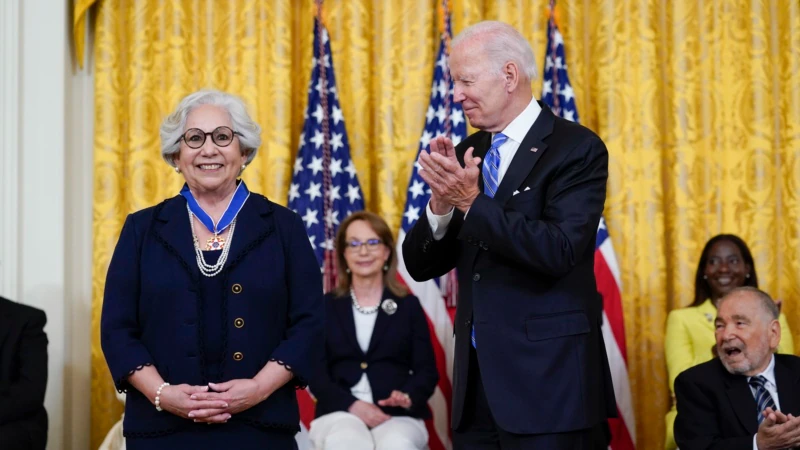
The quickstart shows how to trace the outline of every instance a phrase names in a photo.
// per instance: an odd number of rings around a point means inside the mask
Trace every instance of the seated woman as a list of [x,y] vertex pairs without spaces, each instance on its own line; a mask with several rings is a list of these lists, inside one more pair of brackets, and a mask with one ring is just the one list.
[[[736,287],[745,286],[758,287],[757,275],[752,255],[744,241],[735,235],[721,234],[710,239],[703,249],[696,273],[694,302],[688,307],[671,311],[667,320],[665,343],[665,350],[670,390],[673,400],[671,409],[666,418],[666,437],[665,448],[669,450],[677,448],[673,434],[673,425],[676,414],[674,398],[674,379],[684,370],[714,358],[716,303],[719,299]],[[778,317],[783,335],[777,352],[790,354],[794,351],[791,332],[784,314]]]
[[423,420],[431,416],[426,404],[438,381],[438,373],[425,314],[417,298],[410,294],[396,279],[397,261],[392,233],[386,223],[377,214],[361,211],[348,216],[340,226],[336,239],[336,251],[338,267],[338,287],[326,296],[326,370],[315,380],[311,380],[310,389],[317,399],[316,418],[310,425],[310,438],[316,450],[421,449],[427,447],[428,435]]

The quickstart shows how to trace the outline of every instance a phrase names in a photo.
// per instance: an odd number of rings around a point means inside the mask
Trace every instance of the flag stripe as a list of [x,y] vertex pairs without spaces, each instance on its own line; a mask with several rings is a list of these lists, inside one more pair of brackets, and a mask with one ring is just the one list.
[[624,326],[621,308],[621,300],[619,291],[610,270],[606,260],[601,252],[595,252],[595,273],[598,290],[603,297],[603,305],[604,313],[607,317],[606,323],[610,326],[614,343],[619,349],[623,363],[627,366],[627,355],[625,343]]

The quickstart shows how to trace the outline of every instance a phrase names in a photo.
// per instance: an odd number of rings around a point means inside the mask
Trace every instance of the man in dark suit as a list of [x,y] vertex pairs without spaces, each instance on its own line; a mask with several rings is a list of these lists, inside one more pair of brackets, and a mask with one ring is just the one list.
[[427,210],[404,240],[403,252],[410,275],[417,280],[428,280],[458,268],[460,296],[454,326],[456,338],[452,422],[456,449],[520,448],[575,449],[594,448],[591,428],[599,430],[606,419],[617,414],[601,329],[602,306],[594,275],[594,242],[605,199],[608,157],[604,143],[587,128],[555,116],[546,106],[533,99],[530,82],[535,75],[535,58],[528,42],[513,28],[501,22],[482,22],[463,31],[451,44],[450,72],[454,83],[454,100],[462,105],[471,125],[480,130],[456,146],[444,136],[431,141],[430,153],[420,153],[421,174],[432,190]]
[[0,296],[0,449],[9,450],[44,450],[47,442],[48,419],[44,404],[45,391],[47,382],[47,339],[44,329],[46,318],[44,311],[8,300]]
[[774,354],[781,337],[778,307],[768,294],[753,287],[742,287],[733,290],[719,301],[715,327],[718,358],[686,370],[677,377],[674,384],[677,403],[677,415],[674,426],[675,438],[680,450],[710,449],[741,450],[767,450],[800,447],[800,358],[792,355]]

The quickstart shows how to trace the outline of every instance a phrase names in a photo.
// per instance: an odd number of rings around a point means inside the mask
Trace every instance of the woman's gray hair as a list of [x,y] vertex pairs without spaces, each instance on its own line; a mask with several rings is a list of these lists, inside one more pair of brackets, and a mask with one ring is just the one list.
[[502,73],[502,68],[507,62],[512,61],[521,69],[521,74],[530,81],[537,77],[536,63],[534,53],[529,43],[515,28],[503,22],[495,21],[482,21],[465,29],[454,38],[451,44],[451,49],[474,39],[479,39],[491,64],[497,73]]
[[161,148],[162,157],[170,166],[175,167],[174,157],[180,150],[180,139],[185,131],[187,117],[193,109],[201,105],[213,105],[225,109],[230,116],[234,131],[239,133],[240,150],[246,157],[245,164],[249,164],[255,156],[261,144],[261,128],[248,114],[244,103],[238,96],[215,90],[200,90],[184,97],[174,112],[165,118],[160,128]]

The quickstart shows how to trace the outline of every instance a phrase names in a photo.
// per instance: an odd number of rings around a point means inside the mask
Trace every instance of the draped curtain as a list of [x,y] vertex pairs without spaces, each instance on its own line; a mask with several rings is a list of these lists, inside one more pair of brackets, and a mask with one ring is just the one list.
[[[654,449],[662,446],[669,399],[663,351],[664,327],[667,313],[692,301],[694,273],[701,248],[709,237],[722,231],[741,235],[752,247],[762,287],[781,300],[800,345],[800,203],[797,196],[800,180],[800,4],[795,0],[573,0],[559,3],[558,21],[564,36],[570,75],[582,123],[601,135],[610,150],[609,184],[605,215],[620,264],[630,377],[637,422],[638,449]],[[263,129],[263,145],[244,177],[251,189],[285,205],[303,118],[311,66],[313,0],[76,0],[75,31],[78,37],[90,12],[93,21],[95,89],[92,354],[92,448],[96,448],[121,411],[100,347],[98,331],[106,270],[125,216],[176,194],[183,181],[159,158],[159,124],[185,94],[210,86],[241,95]],[[322,14],[329,30],[339,94],[354,159],[369,208],[383,216],[396,231],[400,226],[409,175],[425,120],[441,14],[437,0],[327,0]],[[548,0],[450,0],[454,33],[484,18],[506,21],[516,27],[531,43],[542,69]],[[541,81],[533,81],[536,95],[541,91]],[[82,56],[83,39],[75,39]]]

